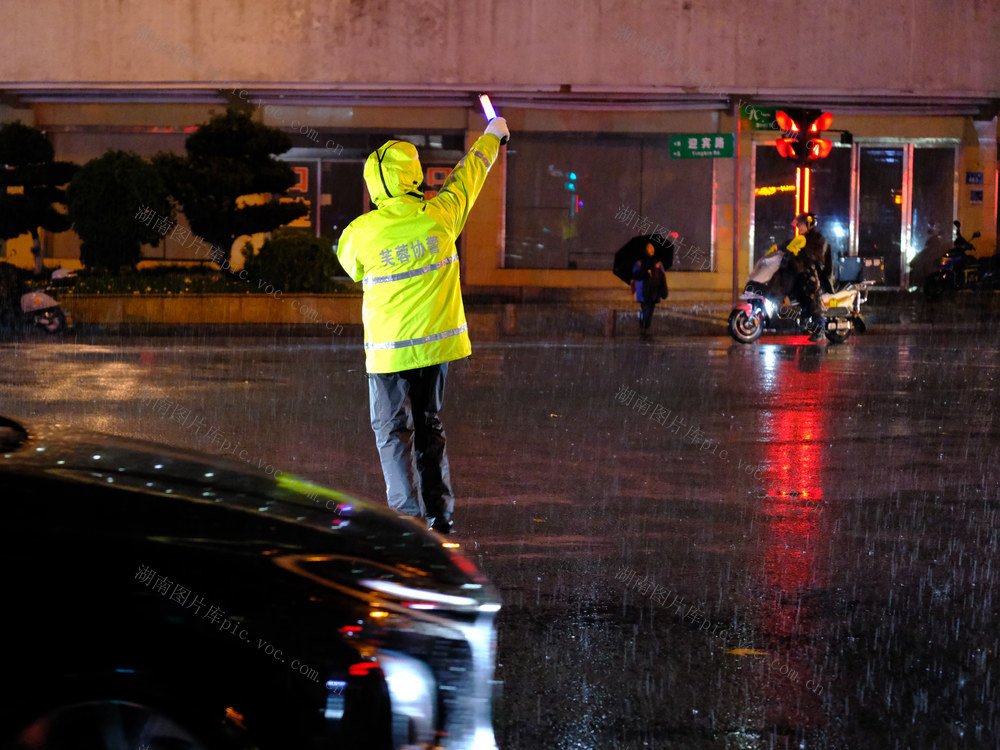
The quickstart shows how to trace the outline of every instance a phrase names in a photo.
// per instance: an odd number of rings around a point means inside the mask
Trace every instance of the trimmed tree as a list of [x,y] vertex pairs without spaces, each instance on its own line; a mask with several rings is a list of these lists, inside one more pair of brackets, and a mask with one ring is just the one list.
[[[273,158],[291,148],[291,139],[280,130],[255,122],[249,113],[230,107],[225,114],[213,118],[185,140],[186,158],[170,153],[160,153],[152,160],[163,172],[172,197],[183,211],[193,232],[222,250],[222,258],[229,260],[233,243],[239,236],[270,232],[308,213],[308,207],[296,202],[279,203],[280,198],[297,180],[291,165]],[[250,205],[238,201],[242,196],[262,195],[270,199]]]
[[74,229],[81,238],[81,261],[89,270],[104,270],[117,274],[123,267],[133,270],[141,258],[141,245],[146,244],[157,245],[162,238],[162,227],[174,217],[167,188],[158,169],[134,153],[123,151],[108,151],[105,155],[86,164],[76,173],[67,190],[67,204]]
[[302,229],[280,229],[264,242],[262,247],[255,251],[248,243],[244,251],[246,260],[244,267],[250,278],[263,280],[284,291],[291,293],[328,293],[337,289],[338,285],[332,281],[333,277],[344,273],[339,264],[330,239],[323,237],[317,237],[310,232]]
[[40,236],[40,229],[55,233],[67,231],[71,225],[70,218],[57,207],[66,203],[64,186],[70,181],[78,167],[74,163],[54,161],[54,149],[45,134],[35,128],[17,121],[0,126],[0,221],[0,239],[10,239],[29,233],[33,239],[34,268],[36,276],[43,271]]

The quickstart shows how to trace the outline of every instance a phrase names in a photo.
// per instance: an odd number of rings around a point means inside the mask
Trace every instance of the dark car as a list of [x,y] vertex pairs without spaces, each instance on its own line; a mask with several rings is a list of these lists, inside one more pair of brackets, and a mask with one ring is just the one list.
[[28,426],[0,417],[0,495],[3,512],[2,565],[7,604],[4,670],[8,694],[0,720],[1,748],[171,748],[355,748],[395,750],[403,748],[495,749],[491,712],[498,595],[456,545],[383,508],[292,477],[249,474],[244,467],[150,443],[74,431],[58,425]]

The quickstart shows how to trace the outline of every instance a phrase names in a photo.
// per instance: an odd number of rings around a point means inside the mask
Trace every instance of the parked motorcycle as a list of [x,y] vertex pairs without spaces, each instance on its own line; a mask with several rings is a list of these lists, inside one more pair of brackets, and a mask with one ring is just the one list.
[[[814,330],[814,322],[811,315],[789,293],[790,284],[785,284],[786,278],[794,274],[791,254],[787,250],[778,251],[772,246],[772,251],[755,264],[741,297],[744,301],[736,306],[729,317],[728,328],[730,335],[740,343],[753,343],[765,332],[796,333],[807,334]],[[820,300],[824,309],[826,338],[832,343],[841,343],[847,340],[853,331],[864,333],[867,327],[859,309],[867,300],[869,287],[879,281],[884,273],[884,265],[881,258],[867,258],[849,257],[840,260],[837,273],[839,283],[835,290],[821,295]]]
[[[925,281],[923,289],[926,296],[933,298],[940,297],[944,292],[976,287],[980,279],[980,260],[971,254],[975,249],[971,241],[964,238],[961,233],[961,224],[956,219],[954,247],[946,252],[937,263],[937,268]],[[975,231],[970,239],[974,240],[980,236],[980,232]]]
[[59,268],[54,271],[50,279],[42,286],[25,290],[17,279],[15,270],[11,265],[0,284],[5,288],[1,290],[0,328],[6,331],[21,332],[38,329],[53,335],[64,334],[69,324],[69,320],[55,296],[57,289],[66,287],[72,284],[75,274],[65,269]]
[[979,279],[975,287],[978,291],[996,291],[1000,290],[1000,256],[995,255],[979,259],[980,263],[980,270]]

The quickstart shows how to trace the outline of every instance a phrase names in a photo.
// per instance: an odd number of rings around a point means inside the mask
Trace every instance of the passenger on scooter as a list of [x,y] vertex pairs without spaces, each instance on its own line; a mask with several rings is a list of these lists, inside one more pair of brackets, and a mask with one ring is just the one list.
[[[800,297],[798,280],[799,276],[798,263],[796,256],[804,243],[802,237],[796,237],[785,248],[786,252],[782,252],[780,263],[769,284],[770,290],[778,299],[791,298],[797,299]],[[773,244],[767,255],[778,252],[778,244]]]
[[811,213],[801,213],[793,220],[793,225],[804,240],[796,257],[803,307],[808,309],[813,318],[814,330],[810,340],[816,342],[824,340],[825,321],[821,299],[822,293],[831,291],[832,257],[829,244],[816,227],[816,216]]

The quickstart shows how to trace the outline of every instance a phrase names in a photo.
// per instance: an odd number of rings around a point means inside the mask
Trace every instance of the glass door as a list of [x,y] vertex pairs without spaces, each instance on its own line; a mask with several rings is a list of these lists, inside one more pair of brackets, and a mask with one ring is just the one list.
[[907,256],[909,276],[905,286],[920,288],[927,276],[935,270],[938,261],[947,249],[952,246],[953,232],[952,222],[956,213],[954,184],[956,171],[956,149],[950,146],[917,148],[913,150],[912,191],[912,226]]
[[[809,194],[811,210],[817,215],[818,227],[830,243],[835,261],[845,255],[883,258],[885,271],[884,287],[917,288],[951,243],[956,204],[957,143],[944,139],[919,139],[915,142],[888,141],[835,147],[829,157],[816,162],[811,171]],[[788,242],[800,185],[795,181],[795,163],[780,157],[771,143],[756,143],[754,150],[754,195],[751,207],[751,228],[752,262],[763,256],[772,243]]]
[[886,286],[898,287],[902,284],[901,269],[901,250],[903,245],[904,213],[904,147],[861,146],[859,150],[857,247],[859,257],[881,257],[884,261]]

